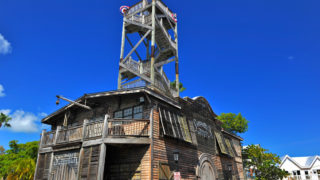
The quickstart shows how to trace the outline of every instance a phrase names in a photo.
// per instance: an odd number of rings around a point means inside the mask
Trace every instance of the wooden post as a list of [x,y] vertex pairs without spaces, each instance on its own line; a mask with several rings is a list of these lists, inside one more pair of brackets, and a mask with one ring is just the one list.
[[154,144],[153,134],[154,120],[153,116],[154,114],[154,109],[156,108],[152,108],[150,114],[150,135],[151,141],[150,150],[151,148],[150,153],[150,180],[153,180],[153,154],[154,150],[153,152]]
[[77,173],[78,179],[81,179],[81,173],[82,165],[83,161],[82,163],[83,159],[84,151],[83,147],[81,147],[79,155],[79,161]]
[[[85,148],[81,147],[79,155],[79,159],[78,170],[77,175],[79,180],[81,177],[80,173],[81,175],[82,164],[84,153],[84,149]],[[86,118],[83,123],[82,136],[82,142],[84,142],[86,130],[86,127],[89,121]]]
[[39,151],[37,157],[37,162],[34,174],[34,180],[36,180],[37,172],[40,159],[40,151],[42,148],[43,143],[44,139],[44,136],[46,132],[46,130],[42,130],[40,141],[39,147]]
[[97,180],[103,180],[104,178],[105,161],[106,153],[106,144],[104,143],[103,142],[100,146],[100,150],[99,163],[98,172],[98,176]]
[[103,180],[104,176],[105,163],[106,153],[106,144],[104,143],[104,139],[107,137],[108,133],[108,120],[109,116],[107,113],[105,116],[103,128],[102,137],[102,144],[100,146],[100,150],[99,163],[98,172],[98,176],[97,180]]
[[177,95],[179,98],[180,93],[180,89],[179,84],[180,86],[179,77],[179,63],[178,48],[178,25],[176,21],[175,31],[175,35],[176,49],[176,58],[175,65],[176,81],[176,87]]
[[[126,19],[124,16],[123,20],[123,24],[122,35],[121,47],[120,58],[120,63],[122,62],[124,55],[125,39],[126,34],[126,30],[125,28],[126,24],[125,19]],[[121,87],[121,85],[122,77],[121,72],[119,68],[118,83],[118,89],[122,88]]]
[[54,156],[54,152],[51,152],[50,165],[49,166],[48,179],[50,180],[52,175],[52,169]]
[[108,134],[108,120],[109,116],[110,115],[106,114],[104,120],[103,130],[102,135],[102,139],[103,141],[105,137],[106,138]]
[[86,127],[89,121],[90,120],[85,119],[83,123],[83,128],[82,137],[82,141],[83,143],[85,138],[86,132]]
[[156,19],[155,15],[156,11],[156,0],[152,0],[152,26],[151,49],[151,56],[150,73],[150,78],[153,86],[155,83],[155,71],[154,67],[155,59],[155,28],[156,22],[155,17]]
[[56,145],[59,134],[60,130],[61,130],[61,126],[58,126],[56,130],[55,139],[54,137],[53,145]]

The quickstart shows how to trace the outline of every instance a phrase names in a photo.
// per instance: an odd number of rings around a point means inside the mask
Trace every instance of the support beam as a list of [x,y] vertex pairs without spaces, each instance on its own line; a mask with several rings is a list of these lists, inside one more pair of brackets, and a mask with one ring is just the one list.
[[149,30],[139,41],[129,53],[125,58],[123,61],[123,62],[127,62],[126,61],[131,55],[138,47],[149,34],[150,34],[151,30]]
[[[38,168],[40,168],[38,166],[40,162],[40,151],[38,152],[38,153],[36,166],[34,174],[34,180],[36,180]],[[46,132],[46,130],[42,130],[41,136],[40,140],[39,149],[40,150],[41,150],[43,146],[44,136]]]
[[155,34],[156,18],[155,19],[156,11],[156,0],[152,0],[152,27],[153,31],[152,29],[151,46],[151,55],[150,72],[150,78],[152,83],[150,84],[155,85],[155,71],[154,67],[155,59]]
[[152,27],[151,27],[147,25],[136,22],[129,20],[126,19],[125,21],[126,23],[136,25],[141,27],[144,28],[151,30],[152,30]]
[[55,96],[59,99],[61,99],[71,103],[78,106],[82,107],[86,109],[91,110],[92,108],[88,106],[82,104],[71,100],[59,95]]
[[180,85],[179,78],[179,62],[178,47],[178,25],[176,22],[175,31],[176,35],[175,39],[176,45],[176,61],[175,65],[176,81],[176,87],[177,95],[179,98],[180,94],[180,90],[179,85]]
[[[123,22],[122,35],[121,46],[120,59],[120,63],[122,62],[124,55],[125,41],[126,31],[125,27],[126,27],[125,19],[126,19],[124,16]],[[118,80],[118,89],[122,88],[121,87],[122,75],[120,71],[120,67],[119,69]]]
[[[134,48],[134,47],[131,41],[127,35],[126,34],[126,38],[132,48]],[[138,52],[137,51],[136,49],[135,51],[134,51],[137,56],[138,57],[141,62],[142,60],[142,59]]]
[[54,152],[51,152],[50,164],[49,165],[48,179],[52,179],[52,170],[53,166]]
[[175,61],[175,58],[171,58],[171,59],[166,60],[155,64],[155,67],[158,68],[162,66],[171,62]]
[[102,143],[100,146],[100,151],[98,171],[98,175],[97,180],[103,180],[104,178],[105,161],[106,155],[106,144]]
[[150,114],[150,136],[151,142],[150,149],[151,147],[150,154],[151,152],[150,159],[150,176],[151,178],[149,179],[153,180],[153,169],[154,155],[153,157],[154,151],[154,138],[153,134],[154,130],[153,127],[154,129],[154,119],[153,117],[154,113],[154,109],[156,108],[152,108]]

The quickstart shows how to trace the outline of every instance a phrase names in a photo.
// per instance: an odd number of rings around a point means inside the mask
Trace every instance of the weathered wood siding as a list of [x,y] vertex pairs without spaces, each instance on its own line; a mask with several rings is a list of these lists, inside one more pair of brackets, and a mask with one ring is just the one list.
[[36,175],[35,179],[38,180],[47,180],[49,176],[49,171],[51,159],[51,153],[46,153],[44,154],[40,154],[39,157],[38,162],[38,166]]
[[122,146],[107,146],[107,152],[105,172],[105,178],[103,179],[117,180],[119,179],[146,180],[150,179],[150,145],[138,145],[134,146],[124,145]]
[[80,175],[79,179],[84,180],[89,180],[87,179],[93,180],[97,179],[98,167],[99,163],[100,147],[101,146],[90,146],[92,147],[87,147],[83,148],[83,151],[80,156],[81,158],[80,163],[81,161],[80,168]]
[[62,179],[75,180],[77,179],[78,168],[79,160],[79,150],[73,150],[69,151],[59,152],[54,153],[54,155],[51,174],[50,179],[51,180],[58,180]]
[[[154,158],[153,165],[153,179],[159,179],[160,171],[163,171],[160,166],[161,162],[162,163],[168,164],[171,174],[176,168],[179,168],[179,170],[183,179],[192,179],[196,177],[195,172],[197,164],[197,150],[195,146],[191,144],[186,142],[182,142],[178,140],[166,138],[160,136],[160,120],[159,111],[154,110],[153,116],[154,124],[154,129],[153,133],[154,139],[154,147],[153,154]],[[173,160],[173,154],[174,150],[179,150],[180,154],[179,167]]]

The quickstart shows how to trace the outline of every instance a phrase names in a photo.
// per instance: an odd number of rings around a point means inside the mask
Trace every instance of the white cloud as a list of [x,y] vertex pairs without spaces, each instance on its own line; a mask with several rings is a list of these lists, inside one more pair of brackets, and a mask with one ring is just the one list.
[[5,54],[10,53],[12,48],[10,42],[7,41],[1,33],[0,35],[0,54]]
[[2,109],[1,111],[0,109],[0,113],[2,113],[6,115],[10,115],[8,114],[12,111],[9,109]]
[[13,119],[9,122],[11,125],[10,129],[9,127],[8,129],[15,132],[23,132],[27,133],[38,132],[40,131],[41,126],[39,123],[41,115],[43,115],[46,113],[39,113],[39,115],[38,116],[32,113],[23,111],[24,110],[16,110],[15,112],[11,113],[11,110],[7,109],[2,109],[4,110],[0,110],[0,114],[1,112],[9,116]]
[[4,91],[4,87],[0,84],[0,97],[4,97],[5,95]]

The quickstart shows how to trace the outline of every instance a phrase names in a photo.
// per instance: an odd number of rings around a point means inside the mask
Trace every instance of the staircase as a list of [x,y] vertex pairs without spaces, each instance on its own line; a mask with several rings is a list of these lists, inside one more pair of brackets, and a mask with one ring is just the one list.
[[[155,86],[165,92],[172,94],[172,90],[170,87],[170,82],[165,74],[162,70],[162,65],[172,61],[165,62],[169,59],[175,56],[177,51],[177,46],[171,36],[168,32],[170,29],[174,30],[173,27],[175,24],[173,17],[173,13],[160,1],[157,1],[156,5],[157,11],[156,18],[155,39],[156,43],[155,58],[155,64],[160,63],[162,64],[158,67],[155,67]],[[143,61],[133,60],[130,56],[127,60],[120,63],[121,70],[120,71],[122,75],[125,80],[121,85],[122,88],[129,87],[141,86],[141,84],[148,84],[151,83],[150,74],[150,57]],[[129,22],[126,27],[126,31],[130,33],[136,33],[145,34],[152,27],[151,14],[151,4],[141,1],[141,2],[130,8],[129,12],[126,16],[127,22]],[[148,35],[146,39],[151,40],[151,35]],[[138,76],[141,80],[136,80]],[[141,81],[145,81],[145,83],[141,83]]]

